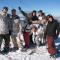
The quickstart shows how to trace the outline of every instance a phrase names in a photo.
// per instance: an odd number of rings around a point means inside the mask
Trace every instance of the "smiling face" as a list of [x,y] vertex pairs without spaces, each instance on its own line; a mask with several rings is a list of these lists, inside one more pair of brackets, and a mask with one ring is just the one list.
[[52,22],[54,20],[50,17],[49,16],[49,21]]
[[16,11],[12,11],[12,15],[15,16],[16,15]]
[[4,9],[2,10],[3,14],[5,14],[6,15],[8,11],[9,10]]
[[36,13],[34,12],[31,14],[34,16],[36,16]]
[[42,16],[42,12],[39,12],[38,15],[41,16]]
[[52,15],[48,15],[47,18],[48,21],[51,22],[54,20],[53,16]]
[[16,10],[14,9],[13,8],[11,12],[13,16],[16,16]]

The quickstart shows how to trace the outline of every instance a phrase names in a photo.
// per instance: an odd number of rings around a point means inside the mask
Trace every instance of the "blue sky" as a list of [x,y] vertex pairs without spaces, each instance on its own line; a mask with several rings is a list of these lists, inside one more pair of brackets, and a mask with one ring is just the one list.
[[47,14],[51,14],[56,16],[60,16],[60,6],[59,8],[60,4],[60,0],[0,0],[0,11],[4,6],[8,6],[10,10],[14,8],[17,9],[18,9],[18,6],[20,6],[23,10],[28,11],[37,10],[37,11],[41,9]]

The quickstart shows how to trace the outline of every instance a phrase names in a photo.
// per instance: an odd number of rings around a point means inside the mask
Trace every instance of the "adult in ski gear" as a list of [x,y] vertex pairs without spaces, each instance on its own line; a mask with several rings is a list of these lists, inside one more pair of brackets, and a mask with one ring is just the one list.
[[[19,16],[17,15],[16,14],[16,10],[14,9],[12,9],[12,36],[11,34],[12,41],[14,45],[14,50],[16,50],[21,47],[21,44],[20,43],[22,42],[20,41],[22,37],[20,37],[20,36],[22,32],[22,28]],[[22,34],[22,36],[23,36],[23,35]],[[23,40],[24,40],[24,39],[23,38]]]
[[25,18],[23,29],[24,30],[23,33],[25,44],[25,48],[29,48],[30,42],[30,24],[31,24],[28,14],[26,13],[19,7],[19,11],[23,14],[24,17],[25,15],[26,20]]
[[48,50],[48,51],[51,55],[55,55],[57,52],[57,50],[55,46],[55,41],[54,41],[56,36],[57,38],[59,34],[59,23],[54,19],[52,15],[48,15],[47,18],[48,16],[48,22],[45,33],[45,37],[43,38],[47,38]]
[[10,30],[9,32],[10,28],[10,22],[11,18],[10,20],[10,14],[8,14],[8,7],[3,7],[2,14],[0,14],[0,47],[1,49],[2,39],[6,40],[5,41],[5,46],[3,51],[1,52],[7,52],[5,53],[9,52],[9,48],[10,38]]

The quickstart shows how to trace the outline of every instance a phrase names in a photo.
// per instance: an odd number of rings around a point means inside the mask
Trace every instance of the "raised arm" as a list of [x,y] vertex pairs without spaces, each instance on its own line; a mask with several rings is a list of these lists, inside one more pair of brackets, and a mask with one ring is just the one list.
[[18,7],[20,12],[27,18],[28,18],[27,13],[22,10],[21,7]]
[[20,8],[22,7],[18,7],[20,12],[25,16],[27,21],[28,21],[28,24],[31,24],[30,18],[31,17]]

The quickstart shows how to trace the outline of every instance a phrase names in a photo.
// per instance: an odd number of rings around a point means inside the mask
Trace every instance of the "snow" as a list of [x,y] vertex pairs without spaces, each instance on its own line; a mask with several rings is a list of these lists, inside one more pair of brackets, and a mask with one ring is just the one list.
[[[0,60],[52,60],[49,55],[48,51],[47,50],[47,45],[43,46],[38,47],[40,48],[29,49],[25,52],[21,52],[20,49],[15,52],[9,52],[8,54],[4,55],[0,54]],[[54,42],[56,42],[56,46],[59,51],[60,49],[60,37]],[[60,60],[60,54],[59,54],[56,59],[56,60]],[[29,54],[33,51],[36,51],[32,54]]]
[[46,49],[45,48],[47,47],[43,46],[45,47],[39,47],[39,51],[38,49],[36,49],[36,53],[29,55],[29,53],[33,50],[28,49],[30,50],[27,50],[27,52],[21,52],[20,50],[15,52],[10,52],[6,55],[0,55],[1,59],[0,57],[0,60],[41,60],[39,59],[43,60],[47,60],[50,59],[49,55]]
[[[51,60],[51,59],[48,52],[46,48],[46,46],[43,46],[39,47],[39,49],[36,49],[35,53],[34,53],[30,55],[28,54],[34,49],[28,49],[27,52],[22,52],[19,50],[18,50],[15,52],[10,52],[6,55],[2,55],[1,53],[0,57],[0,60]],[[56,60],[60,60],[60,57],[59,57],[57,58],[56,59]]]

